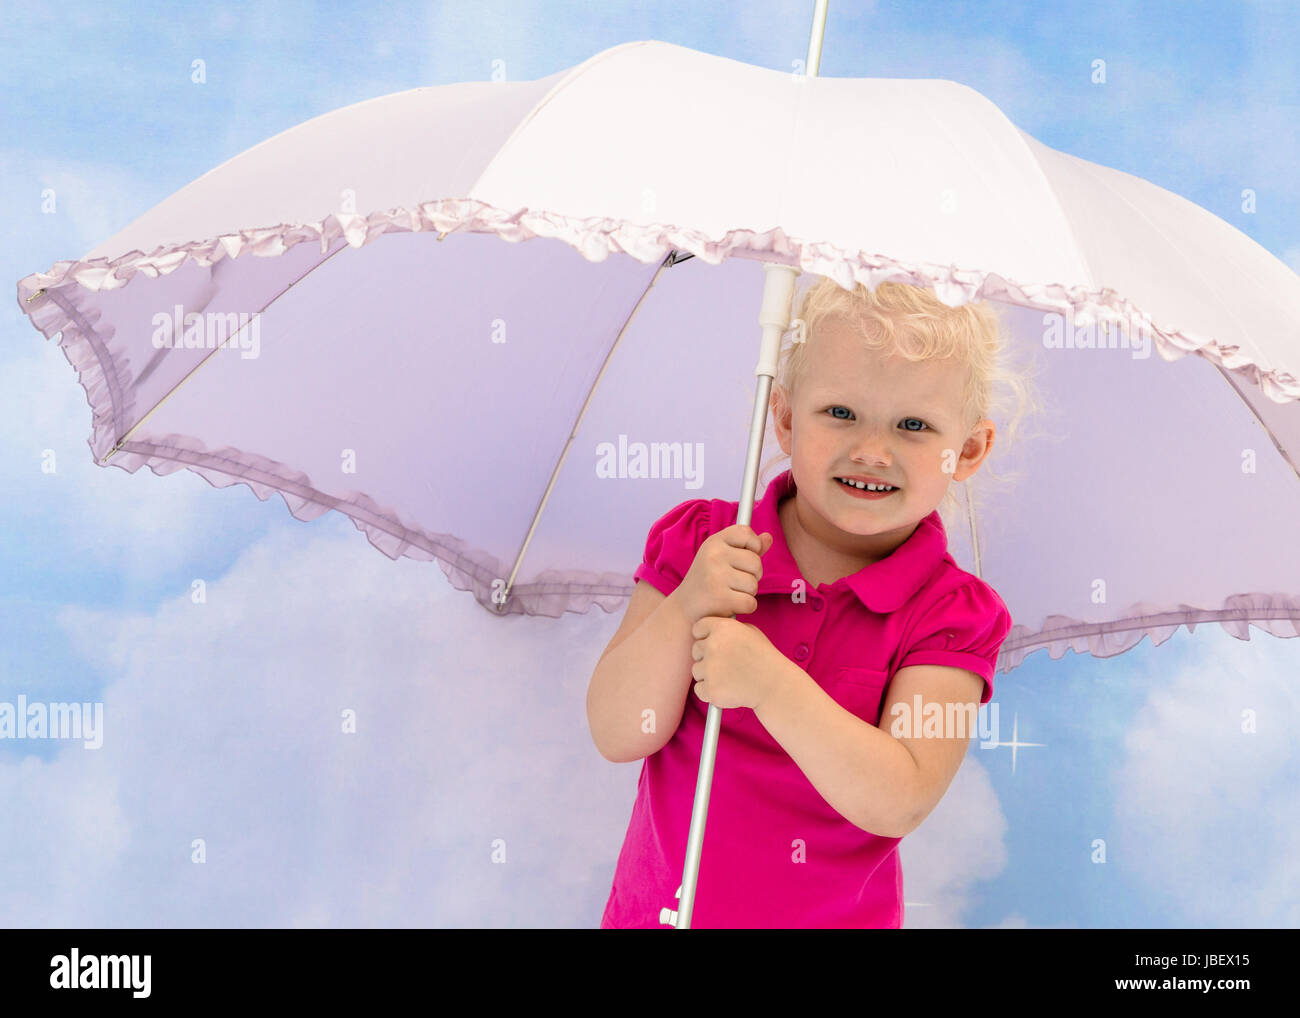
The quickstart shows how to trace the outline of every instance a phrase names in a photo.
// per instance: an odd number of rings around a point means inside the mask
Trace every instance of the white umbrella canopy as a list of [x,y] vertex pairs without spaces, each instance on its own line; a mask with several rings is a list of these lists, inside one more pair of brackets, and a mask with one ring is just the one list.
[[[928,287],[950,304],[990,300],[1022,359],[1033,361],[1046,412],[1038,435],[996,447],[989,464],[1018,476],[1004,489],[972,479],[981,497],[946,521],[954,558],[999,591],[1016,622],[998,662],[1005,672],[1038,647],[1108,656],[1186,625],[1215,621],[1242,638],[1251,622],[1280,637],[1300,633],[1300,278],[1247,236],[1195,205],[1142,179],[1052,150],[1018,129],[980,93],[952,81],[796,77],[654,40],[614,46],[573,68],[536,81],[470,83],[415,89],[338,109],[271,138],[210,171],[86,255],[19,281],[18,302],[41,333],[59,339],[89,396],[95,460],[130,471],[191,469],[217,487],[244,482],[263,500],[278,492],[297,519],[344,511],[384,554],[438,562],[451,581],[495,613],[559,614],[622,607],[651,522],[686,498],[736,498],[748,438],[763,260],[871,288],[888,279]],[[1048,313],[1124,327],[1122,348],[1055,348]],[[667,466],[659,477],[637,476],[640,453]]]

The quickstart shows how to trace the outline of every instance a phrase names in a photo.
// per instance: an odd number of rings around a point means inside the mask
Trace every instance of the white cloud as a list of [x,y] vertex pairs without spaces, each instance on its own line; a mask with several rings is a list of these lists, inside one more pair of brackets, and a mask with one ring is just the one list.
[[77,894],[93,896],[111,880],[114,860],[129,848],[130,828],[122,808],[122,791],[117,773],[84,766],[93,752],[82,749],[78,741],[48,763],[31,755],[17,762],[0,765],[0,800],[5,816],[22,820],[7,825],[6,837],[0,840],[0,868],[6,875],[4,896],[0,898],[0,924],[9,927],[79,926],[74,920]]
[[[56,340],[46,341],[28,326],[33,352],[4,362],[4,399],[0,401],[0,462],[5,463],[9,518],[23,519],[27,540],[57,541],[63,555],[85,562],[87,568],[110,567],[145,576],[159,573],[211,542],[211,526],[224,502],[203,479],[187,471],[160,478],[144,467],[132,475],[118,468],[96,466],[90,450],[91,414],[83,389]],[[54,452],[54,473],[42,472],[46,449]]]
[[[1112,778],[1116,790],[1116,829],[1109,841],[1108,858],[1173,924],[1194,927],[1300,927],[1300,861],[1294,853],[1300,814],[1300,790],[1294,779],[1300,771],[1300,751],[1295,740],[1296,697],[1290,686],[1294,676],[1296,644],[1253,631],[1249,645],[1221,635],[1198,646],[1197,661],[1151,692],[1126,737],[1126,755]],[[1246,710],[1254,713],[1256,733],[1242,731]]]
[[[467,594],[451,590],[435,564],[387,560],[358,534],[305,541],[281,532],[247,551],[226,576],[209,583],[205,605],[180,597],[143,616],[66,607],[60,621],[79,651],[104,674],[104,743],[99,751],[62,743],[52,762],[0,763],[0,813],[38,820],[14,826],[0,843],[0,869],[34,890],[0,899],[0,924],[15,926],[597,926],[635,789],[636,769],[607,765],[589,742],[584,703],[589,673],[618,620],[601,612],[559,620],[492,616]],[[340,732],[342,710],[356,711],[357,734]],[[189,861],[195,838],[206,842],[207,863]],[[506,848],[505,864],[491,860],[497,838]]]
[[1008,826],[985,766],[978,761],[978,748],[971,748],[964,759],[944,797],[922,824],[900,842],[905,902],[924,903],[925,907],[905,907],[904,929],[956,928],[964,926],[963,915],[971,906],[973,885],[997,876],[1005,868],[1009,854],[1005,842]]

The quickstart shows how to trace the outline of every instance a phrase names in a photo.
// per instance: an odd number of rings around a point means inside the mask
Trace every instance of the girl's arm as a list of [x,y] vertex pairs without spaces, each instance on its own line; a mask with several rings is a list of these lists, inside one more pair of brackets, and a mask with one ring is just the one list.
[[[691,625],[675,594],[666,596],[649,583],[638,581],[630,598],[623,621],[601,657],[590,681],[587,696],[587,715],[592,738],[601,755],[612,762],[631,762],[657,752],[671,739],[681,721],[693,668]],[[642,716],[646,708],[654,711],[653,732]]]
[[[907,725],[907,737],[898,738],[856,716],[838,704],[802,669],[787,659],[781,675],[755,709],[756,716],[823,797],[839,813],[864,831],[884,837],[902,838],[918,826],[943,797],[967,750],[984,685],[983,680],[972,672],[944,666],[920,665],[899,669],[892,678],[880,723],[891,728],[895,703],[913,711],[916,696],[921,696],[921,720],[932,702],[939,704],[940,732],[923,735],[924,727]],[[952,722],[968,715],[972,722]]]

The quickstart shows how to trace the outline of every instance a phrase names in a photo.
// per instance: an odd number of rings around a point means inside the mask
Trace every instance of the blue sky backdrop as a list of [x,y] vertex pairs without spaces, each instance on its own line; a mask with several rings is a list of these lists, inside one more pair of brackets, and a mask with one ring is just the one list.
[[[0,924],[7,926],[597,926],[605,903],[641,767],[606,763],[592,746],[585,719],[585,685],[619,615],[493,619],[431,564],[388,560],[338,513],[305,525],[241,485],[218,491],[187,471],[163,478],[93,465],[87,399],[57,345],[44,342],[11,301],[0,323],[0,701],[101,701],[105,744],[94,751],[69,741],[0,739]],[[1245,642],[1208,625],[1109,660],[1038,653],[994,684],[1002,739],[1041,744],[1013,751],[973,745],[944,801],[902,847],[908,927],[1294,927],[1300,924],[1300,758],[1296,680],[1300,643],[1253,631]],[[262,140],[336,107],[415,87],[490,78],[496,65],[511,79],[543,78],[620,42],[654,38],[784,71],[805,55],[813,2],[463,3],[116,5],[9,6],[0,29],[1,277],[16,280],[83,254],[196,177]],[[979,90],[1045,145],[1143,177],[1206,207],[1300,271],[1300,3],[900,3],[830,1],[822,75],[953,79]],[[1232,534],[1222,532],[1188,554],[1230,554]],[[357,710],[358,734],[339,736],[339,704]],[[628,574],[639,561],[645,534],[628,533]],[[207,84],[191,83],[191,61],[206,61]],[[1256,711],[1258,732],[1241,733],[1242,710]],[[207,582],[206,604],[189,599],[196,577]],[[42,213],[44,189],[58,194],[57,213]],[[1093,61],[1106,61],[1106,84],[1092,83]],[[1295,521],[1279,520],[1279,540],[1295,539]],[[492,861],[494,840],[505,839],[506,863]],[[1243,190],[1256,192],[1256,211],[1242,212]],[[192,862],[194,840],[204,839],[206,863]]]

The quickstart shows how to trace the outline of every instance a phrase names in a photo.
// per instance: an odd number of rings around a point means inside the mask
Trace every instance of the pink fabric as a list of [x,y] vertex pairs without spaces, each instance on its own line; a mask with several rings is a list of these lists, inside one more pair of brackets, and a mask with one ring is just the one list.
[[[867,833],[840,815],[821,796],[749,708],[724,709],[692,920],[692,928],[899,928],[903,918],[902,875],[895,839]],[[829,585],[805,588],[804,602],[791,597],[801,577],[784,538],[776,507],[795,490],[789,469],[774,479],[754,506],[751,528],[774,535],[758,588],[758,609],[743,619],[761,629],[778,649],[801,667],[842,706],[869,723],[877,725],[891,675],[904,666],[934,664],[970,669],[986,681],[981,703],[988,703],[999,649],[1011,626],[1011,616],[995,590],[954,563],[937,511],[920,522],[912,536],[891,555]],[[600,928],[672,928],[661,920],[661,909],[676,910],[708,706],[691,692],[674,738],[643,761],[637,797]],[[738,502],[696,499],[677,505],[652,526],[636,577],[668,595],[679,585],[705,538],[737,522]]]

